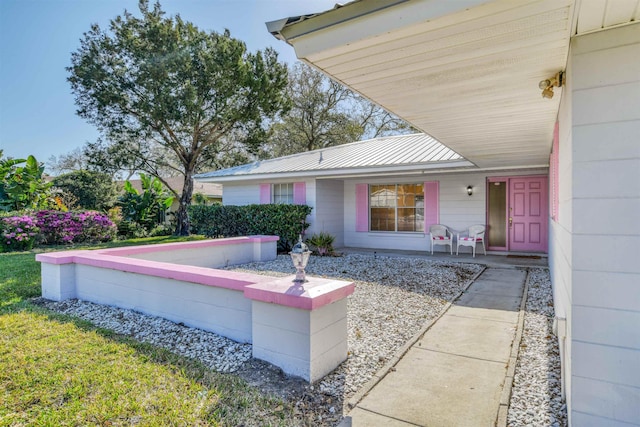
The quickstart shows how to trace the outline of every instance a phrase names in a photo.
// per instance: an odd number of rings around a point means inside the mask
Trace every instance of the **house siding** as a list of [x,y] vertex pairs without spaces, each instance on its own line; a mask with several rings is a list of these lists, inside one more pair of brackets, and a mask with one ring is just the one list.
[[[564,233],[569,233],[570,241],[566,249],[571,255],[567,264],[563,263],[563,255],[556,249],[553,258],[554,288],[562,288],[564,277],[569,274],[571,309],[567,314],[569,331],[568,366],[564,367],[568,378],[569,415],[572,425],[617,425],[623,423],[640,425],[640,275],[637,249],[640,245],[640,146],[636,137],[640,134],[640,60],[640,24],[633,24],[573,38],[572,43],[568,95],[572,104],[570,121],[572,142],[569,147],[560,146],[560,170],[570,170],[573,192],[569,195],[568,210],[560,205],[560,222],[554,225],[552,234],[554,246],[566,245]],[[571,150],[571,159],[563,158],[563,152]],[[571,216],[568,228],[565,217]],[[567,302],[559,301],[565,310]]]
[[573,242],[572,237],[572,195],[573,191],[572,162],[573,151],[571,118],[572,104],[571,92],[573,81],[571,77],[573,68],[570,54],[565,72],[568,77],[564,85],[558,116],[558,168],[557,172],[558,184],[558,210],[554,218],[549,218],[549,262],[553,291],[555,315],[559,318],[567,320],[558,324],[557,332],[562,363],[563,391],[568,405],[571,405],[571,364],[572,344],[570,336],[572,321],[572,289],[571,285],[573,280],[572,251]]
[[[549,172],[546,168],[524,172],[506,173],[470,173],[421,175],[420,177],[384,178],[368,179],[364,180],[367,184],[411,183],[431,181],[439,181],[439,222],[449,227],[454,233],[466,230],[470,225],[486,223],[486,179],[491,176],[504,176],[545,175]],[[356,184],[363,183],[363,179],[357,180],[345,180],[344,189],[344,246],[353,247],[425,251],[430,250],[428,235],[423,233],[356,232],[356,204],[355,200]],[[473,188],[473,195],[469,196],[466,189],[470,184]],[[443,246],[435,248],[440,251],[447,249]]]
[[344,185],[341,180],[316,180],[316,218],[321,218],[310,227],[309,232],[327,232],[335,236],[334,247],[344,247],[344,232],[343,209]]

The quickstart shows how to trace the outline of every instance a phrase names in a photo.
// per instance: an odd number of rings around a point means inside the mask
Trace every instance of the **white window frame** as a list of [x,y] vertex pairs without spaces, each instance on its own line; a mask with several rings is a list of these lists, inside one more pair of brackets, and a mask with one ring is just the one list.
[[[370,184],[368,187],[368,201],[369,231],[377,233],[424,233],[424,214],[425,210],[424,191],[424,183],[419,182],[417,183],[400,183]],[[423,230],[399,230],[399,221],[398,210],[403,209],[407,207],[398,207],[397,198],[398,190],[398,186],[403,186],[406,185],[422,185],[423,189],[422,196],[422,207],[418,207],[417,203],[412,207],[408,207],[416,210],[422,209],[423,221]],[[396,199],[393,207],[395,219],[394,224],[394,230],[376,230],[372,229],[371,223],[372,217],[373,219],[372,210],[377,206],[372,206],[371,202],[372,192],[372,187],[375,186],[395,186]],[[415,196],[418,196],[417,192]]]
[[[271,187],[271,202],[274,204],[294,204],[294,183],[274,183]],[[283,189],[285,189],[285,193],[282,193]]]

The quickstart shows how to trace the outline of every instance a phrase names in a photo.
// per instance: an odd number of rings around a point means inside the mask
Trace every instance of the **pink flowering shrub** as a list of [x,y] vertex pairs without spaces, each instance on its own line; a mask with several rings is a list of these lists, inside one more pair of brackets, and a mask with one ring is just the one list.
[[28,250],[32,249],[38,236],[39,230],[34,220],[30,216],[25,215],[21,216],[5,217],[0,220],[0,247],[4,251],[9,251]]
[[48,210],[38,211],[35,215],[36,224],[40,229],[40,239],[43,244],[61,244],[89,242],[100,242],[112,240],[116,235],[117,229],[114,223],[109,219],[107,215],[93,211],[71,212],[64,212]]

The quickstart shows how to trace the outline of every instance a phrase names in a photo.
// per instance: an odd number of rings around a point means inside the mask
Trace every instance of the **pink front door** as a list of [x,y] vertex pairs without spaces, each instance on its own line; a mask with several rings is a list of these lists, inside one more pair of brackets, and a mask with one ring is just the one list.
[[547,252],[548,202],[548,180],[546,176],[537,176],[533,177],[509,178],[509,196],[508,223],[509,251],[542,252]]

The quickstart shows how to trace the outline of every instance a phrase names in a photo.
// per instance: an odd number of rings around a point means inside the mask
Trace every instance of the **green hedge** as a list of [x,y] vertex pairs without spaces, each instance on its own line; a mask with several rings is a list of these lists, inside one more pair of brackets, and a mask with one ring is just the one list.
[[311,212],[312,208],[306,205],[270,204],[255,204],[245,206],[223,205],[194,205],[189,208],[189,214],[192,233],[202,234],[208,237],[226,237],[256,235],[276,235],[280,237],[278,246],[281,251],[289,251],[297,241],[299,234],[308,228],[310,224],[306,222],[306,218]]

